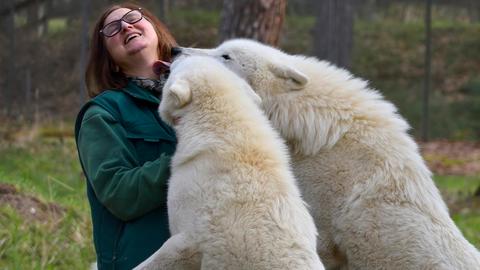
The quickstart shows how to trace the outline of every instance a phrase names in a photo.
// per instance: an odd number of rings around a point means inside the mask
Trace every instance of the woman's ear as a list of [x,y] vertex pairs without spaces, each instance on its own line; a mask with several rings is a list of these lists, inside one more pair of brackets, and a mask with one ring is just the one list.
[[160,60],[157,60],[153,65],[153,67],[152,67],[155,74],[159,76],[164,73],[168,71],[169,71],[171,63]]

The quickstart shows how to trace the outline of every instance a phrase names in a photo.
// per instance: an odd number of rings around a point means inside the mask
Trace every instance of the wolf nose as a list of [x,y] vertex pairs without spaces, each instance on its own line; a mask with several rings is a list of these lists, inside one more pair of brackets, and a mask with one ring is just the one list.
[[172,47],[171,50],[171,56],[174,57],[178,55],[182,52],[182,49],[179,47]]

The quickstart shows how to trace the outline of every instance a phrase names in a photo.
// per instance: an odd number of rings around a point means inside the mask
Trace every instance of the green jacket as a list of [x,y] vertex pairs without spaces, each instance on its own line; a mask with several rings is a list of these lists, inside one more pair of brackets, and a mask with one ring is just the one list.
[[75,134],[80,161],[87,180],[87,194],[91,209],[94,243],[97,255],[98,269],[131,269],[154,253],[169,237],[166,201],[167,180],[170,174],[169,167],[170,159],[174,152],[176,143],[175,132],[159,118],[157,111],[160,100],[147,90],[141,88],[130,82],[124,89],[105,91],[85,104],[77,116]]

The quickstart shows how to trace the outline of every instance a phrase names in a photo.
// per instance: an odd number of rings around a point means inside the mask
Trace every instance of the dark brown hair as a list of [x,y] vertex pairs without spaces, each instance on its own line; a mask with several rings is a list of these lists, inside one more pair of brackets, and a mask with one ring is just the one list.
[[[141,7],[133,3],[124,3],[111,6],[104,11],[97,22],[93,31],[91,39],[91,45],[89,58],[85,75],[85,80],[89,97],[93,98],[105,90],[122,88],[127,84],[127,79],[123,73],[115,70],[116,65],[107,50],[104,43],[104,38],[100,31],[103,27],[105,20],[111,12],[120,8],[137,9]],[[167,28],[159,19],[146,9],[142,8],[142,12],[144,16],[153,26],[158,37],[158,54],[161,60],[169,61],[171,58],[170,49],[177,45],[175,40]]]

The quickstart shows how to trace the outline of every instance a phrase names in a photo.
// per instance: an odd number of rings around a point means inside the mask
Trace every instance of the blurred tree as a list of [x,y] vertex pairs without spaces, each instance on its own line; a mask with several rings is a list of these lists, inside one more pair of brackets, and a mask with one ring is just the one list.
[[422,136],[422,140],[426,142],[429,138],[429,118],[430,110],[429,105],[431,82],[431,50],[432,36],[431,32],[432,26],[431,20],[432,8],[432,0],[427,0],[425,10],[425,61],[424,63],[425,67],[424,84],[422,100],[422,120],[421,124]]
[[80,37],[81,37],[80,44],[81,44],[80,51],[80,60],[79,58],[80,66],[80,70],[79,68],[80,74],[80,104],[83,104],[86,100],[86,89],[85,78],[84,76],[86,68],[88,44],[89,40],[88,26],[91,10],[90,6],[91,6],[90,0],[84,0],[82,8],[82,29]]
[[47,15],[47,3],[51,2],[37,0],[35,1],[26,1],[28,2],[25,6],[26,11],[27,15],[26,17],[27,21],[26,23],[26,27],[35,29],[37,34],[39,37],[43,35],[47,29],[47,24],[48,20]]
[[190,8],[208,10],[217,10],[221,9],[223,0],[173,0],[175,1],[171,1],[170,7],[173,8]]
[[284,22],[286,6],[286,0],[224,0],[219,31],[219,41],[221,42],[228,39],[241,37],[254,39],[267,44],[274,46],[278,45],[280,33]]
[[323,60],[329,61],[341,67],[349,68],[351,63],[351,53],[353,45],[353,0],[325,0],[317,2],[316,11],[317,11],[316,20],[313,32],[314,34],[314,39],[313,54]]
[[289,0],[288,3],[287,10],[287,14],[290,15],[303,15],[301,16],[309,15],[313,16],[314,14],[314,9],[315,1],[307,0]]
[[170,2],[169,0],[154,0],[156,1],[151,1],[151,4],[152,8],[151,9],[154,14],[163,22],[167,22],[168,14],[169,10]]
[[2,94],[3,105],[5,114],[10,114],[10,110],[13,106],[12,103],[12,99],[14,99],[15,93],[15,86],[14,88],[15,80],[16,67],[15,54],[16,41],[15,30],[15,5],[14,0],[8,0],[5,6],[4,28],[2,29],[7,33],[8,45],[6,57],[7,58],[6,65],[8,66],[7,70],[6,81],[6,85],[4,90]]
[[[467,8],[469,16],[472,22],[478,22],[480,19],[480,1],[476,0],[469,0]],[[480,186],[479,188],[479,197],[480,195]]]

